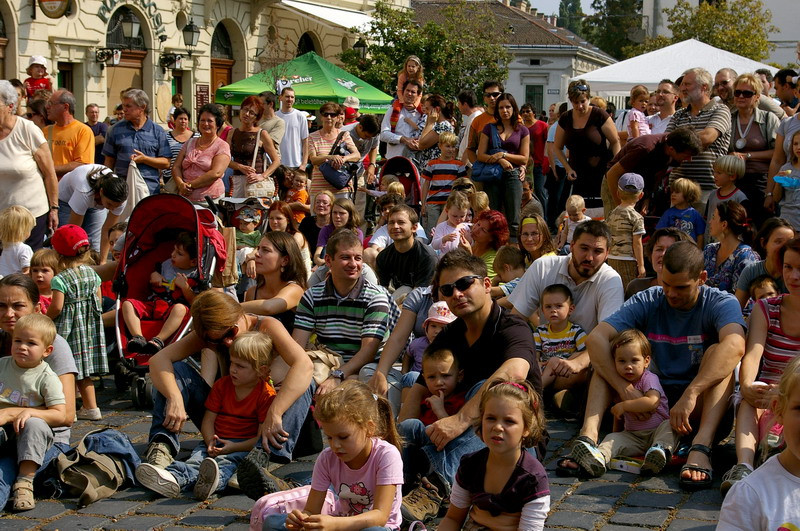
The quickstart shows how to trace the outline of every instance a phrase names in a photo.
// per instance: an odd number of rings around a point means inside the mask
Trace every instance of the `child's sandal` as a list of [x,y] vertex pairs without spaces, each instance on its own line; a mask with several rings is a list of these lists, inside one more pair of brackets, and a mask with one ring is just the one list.
[[31,510],[35,508],[35,501],[33,491],[33,484],[32,480],[26,479],[17,479],[12,488],[13,498],[13,510],[18,512]]
[[147,344],[147,340],[143,336],[139,335],[135,335],[129,340],[127,344],[127,348],[128,352],[133,353],[140,353]]
[[154,355],[165,347],[164,343],[161,339],[157,337],[153,337],[142,349],[142,353],[150,355]]

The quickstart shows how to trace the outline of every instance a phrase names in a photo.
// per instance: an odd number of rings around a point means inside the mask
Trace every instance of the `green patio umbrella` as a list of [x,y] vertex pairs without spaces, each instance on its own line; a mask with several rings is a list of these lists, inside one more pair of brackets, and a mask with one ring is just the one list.
[[392,101],[393,97],[370,85],[312,52],[310,52],[291,60],[232,84],[218,88],[215,95],[215,103],[230,105],[239,105],[247,96],[256,95],[265,90],[275,91],[277,86],[290,83],[296,94],[295,107],[302,110],[314,111],[327,102],[343,103],[347,96],[356,96],[360,102],[360,112],[380,114],[387,111]]

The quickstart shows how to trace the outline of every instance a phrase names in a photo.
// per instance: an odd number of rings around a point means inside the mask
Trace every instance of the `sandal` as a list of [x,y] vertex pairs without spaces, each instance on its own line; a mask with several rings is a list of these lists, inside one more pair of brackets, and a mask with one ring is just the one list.
[[13,485],[12,489],[13,495],[13,510],[18,512],[31,510],[35,508],[35,501],[33,491],[33,480],[18,478]]
[[147,341],[143,336],[139,335],[134,335],[127,343],[127,351],[131,353],[141,353],[143,348],[147,345]]
[[585,436],[578,436],[572,448],[571,457],[587,472],[593,477],[601,477],[606,471],[606,466],[605,459],[601,452],[599,451],[595,442]]
[[[713,484],[713,470],[709,468],[704,467],[687,463],[681,467],[680,476],[680,486],[684,489],[690,491],[700,490],[708,488]],[[700,444],[693,444],[688,452],[696,451],[705,454],[710,460],[712,451],[710,447]],[[684,477],[683,473],[687,471],[698,471],[706,475],[706,478],[698,481],[691,480],[691,477]]]
[[[580,466],[575,460],[570,457],[563,457],[558,460],[556,464],[556,475],[560,477],[580,477],[582,471]],[[567,461],[575,464],[575,468],[566,466]]]
[[150,341],[145,344],[141,351],[144,354],[153,355],[157,353],[165,347],[164,343],[161,339],[157,337],[153,337]]

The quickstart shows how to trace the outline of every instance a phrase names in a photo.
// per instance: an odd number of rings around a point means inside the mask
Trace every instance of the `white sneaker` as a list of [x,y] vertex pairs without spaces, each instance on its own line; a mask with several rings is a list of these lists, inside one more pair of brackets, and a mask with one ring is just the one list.
[[212,494],[216,491],[219,485],[219,468],[217,463],[212,457],[207,457],[200,464],[198,478],[193,491],[195,499],[202,501],[206,500]]
[[76,418],[80,420],[98,421],[102,419],[102,415],[100,409],[98,408],[87,409],[82,407],[76,412]]
[[170,472],[147,463],[142,463],[135,471],[136,480],[143,486],[166,497],[176,498],[180,496],[181,489],[176,479]]

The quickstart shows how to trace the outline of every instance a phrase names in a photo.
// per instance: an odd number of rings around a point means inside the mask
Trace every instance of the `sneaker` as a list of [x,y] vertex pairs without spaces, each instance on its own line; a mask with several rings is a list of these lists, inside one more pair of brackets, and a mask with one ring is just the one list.
[[571,457],[585,470],[594,477],[600,477],[606,472],[605,459],[596,446],[578,437],[572,448]]
[[207,457],[200,464],[198,477],[193,492],[196,499],[202,501],[206,500],[211,494],[215,493],[219,485],[220,476],[219,471],[219,467],[216,461],[212,457]]
[[720,491],[723,497],[724,497],[733,485],[738,481],[742,480],[753,472],[747,465],[740,463],[734,466],[725,473],[722,478],[722,482],[720,487]]
[[163,469],[173,462],[173,458],[168,444],[161,442],[151,442],[149,445],[145,454],[144,461],[153,466]]
[[278,477],[268,471],[269,459],[269,454],[260,448],[257,447],[252,449],[239,465],[236,472],[240,489],[251,499],[257,500],[266,494],[292,489],[295,486],[291,483]]
[[647,450],[641,470],[641,474],[647,474],[654,475],[660,473],[666,465],[669,460],[668,451],[657,445],[655,445]]
[[175,498],[180,496],[181,489],[175,477],[169,472],[163,469],[148,463],[144,463],[135,469],[136,480],[143,486],[166,497]]
[[76,419],[81,420],[98,421],[102,419],[102,415],[100,409],[98,408],[87,409],[82,406],[76,413]]
[[401,513],[404,520],[409,521],[419,521],[423,522],[437,517],[439,513],[443,499],[435,488],[421,484],[403,497],[401,507]]

